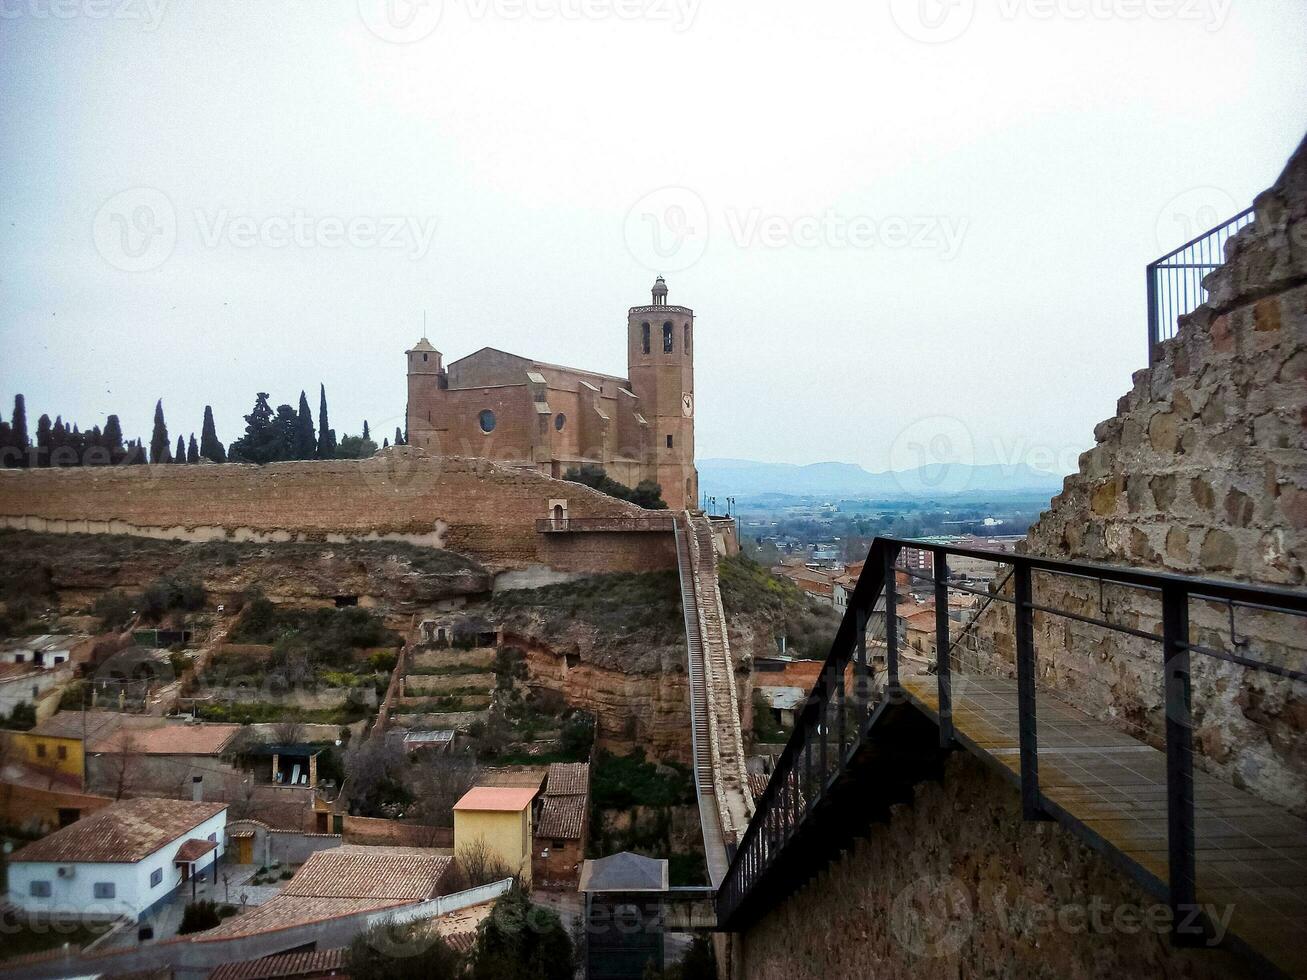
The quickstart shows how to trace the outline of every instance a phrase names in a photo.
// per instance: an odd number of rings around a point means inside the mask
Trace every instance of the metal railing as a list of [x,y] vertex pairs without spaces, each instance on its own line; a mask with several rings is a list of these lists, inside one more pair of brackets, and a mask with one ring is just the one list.
[[[1023,815],[1031,820],[1045,817],[1053,807],[1040,791],[1035,686],[1034,616],[1037,611],[1159,643],[1162,654],[1157,664],[1165,708],[1165,756],[1169,902],[1176,922],[1182,921],[1179,910],[1197,908],[1190,658],[1193,653],[1299,681],[1307,681],[1307,672],[1249,657],[1246,638],[1236,639],[1233,614],[1236,608],[1307,617],[1307,593],[1134,569],[876,537],[822,669],[797,721],[718,891],[718,916],[725,929],[740,928],[793,887],[791,882],[769,879],[780,864],[779,880],[796,874],[792,862],[779,862],[800,835],[819,824],[828,797],[866,741],[880,711],[904,700],[900,679],[895,571],[932,580],[935,594],[935,674],[940,748],[956,746],[953,718],[952,639],[947,599],[950,591],[969,592],[1012,605],[1018,710],[1019,776]],[[1157,633],[1036,601],[1031,583],[1034,573],[1141,590],[1161,598],[1161,632]],[[949,582],[949,556],[973,558],[1011,567],[1012,594],[985,591]],[[1193,600],[1229,606],[1231,652],[1190,640],[1189,613]],[[867,632],[872,617],[885,617],[885,683],[874,678],[867,654]],[[930,551],[934,563],[929,576],[900,567],[897,559],[905,547]],[[813,835],[830,837],[829,832],[815,829]],[[883,614],[876,606],[883,595]]]
[[553,518],[545,518],[536,520],[536,532],[543,533],[610,532],[673,532],[676,518],[669,516],[636,516]]
[[1178,318],[1192,312],[1208,298],[1202,283],[1204,277],[1224,263],[1225,245],[1234,234],[1254,221],[1254,209],[1250,207],[1151,263],[1146,268],[1149,331],[1148,336],[1149,365],[1154,362],[1158,345],[1175,335]]

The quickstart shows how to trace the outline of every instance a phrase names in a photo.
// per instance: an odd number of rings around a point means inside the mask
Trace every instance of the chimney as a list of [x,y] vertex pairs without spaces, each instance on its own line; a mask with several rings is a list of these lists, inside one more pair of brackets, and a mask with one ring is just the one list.
[[192,775],[192,802],[203,802],[203,779],[202,775]]

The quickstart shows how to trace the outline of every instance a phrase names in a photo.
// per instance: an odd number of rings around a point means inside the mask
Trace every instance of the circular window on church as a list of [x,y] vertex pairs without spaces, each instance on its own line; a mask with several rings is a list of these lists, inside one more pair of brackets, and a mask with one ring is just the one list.
[[562,412],[555,415],[554,426],[557,431],[561,431],[564,429],[566,422],[566,417]]
[[496,418],[493,411],[488,409],[480,412],[479,417],[479,422],[481,430],[485,433],[489,433],[494,430],[496,423]]

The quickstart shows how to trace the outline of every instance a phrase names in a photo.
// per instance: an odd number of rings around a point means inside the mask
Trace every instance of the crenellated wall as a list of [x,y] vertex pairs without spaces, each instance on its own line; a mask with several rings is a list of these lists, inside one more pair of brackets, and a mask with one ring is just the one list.
[[435,456],[413,447],[393,447],[365,460],[301,461],[260,466],[233,464],[122,466],[0,471],[0,526],[56,533],[109,533],[191,541],[399,541],[442,548],[475,557],[494,570],[544,566],[566,572],[644,571],[676,566],[671,533],[540,534],[534,522],[550,516],[553,501],[564,500],[568,517],[646,516],[645,510],[582,486],[472,458]]
[[[1081,456],[1080,467],[1029,533],[1025,548],[1034,554],[1302,588],[1307,578],[1307,145],[1303,144],[1275,185],[1256,199],[1256,222],[1229,241],[1225,265],[1206,279],[1210,302],[1179,322],[1177,337],[1161,345],[1157,362],[1134,375],[1133,389],[1119,400],[1118,415],[1095,427],[1096,446]],[[1307,685],[1197,654],[1193,655],[1194,740],[1205,768],[1273,803],[1307,814]],[[1035,622],[1039,681],[1094,714],[1155,745],[1162,745],[1164,725],[1160,644],[1039,612]],[[1229,607],[1194,601],[1190,608],[1192,638],[1204,645],[1300,670],[1307,668],[1307,633],[1296,619],[1237,609],[1232,638]],[[1160,634],[1160,601],[1147,593],[1037,574],[1036,602]],[[1011,605],[991,603],[966,638],[963,662],[990,672],[1014,674]]]

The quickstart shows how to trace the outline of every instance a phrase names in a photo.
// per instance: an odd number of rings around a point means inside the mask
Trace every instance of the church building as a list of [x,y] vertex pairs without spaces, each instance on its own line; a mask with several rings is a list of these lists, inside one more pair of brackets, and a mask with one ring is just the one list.
[[409,444],[436,453],[487,458],[561,478],[568,469],[588,463],[602,465],[611,478],[632,488],[645,479],[658,483],[669,508],[695,507],[699,489],[694,462],[693,310],[667,303],[668,287],[660,275],[653,286],[651,304],[629,308],[627,322],[627,377],[617,377],[549,363],[487,347],[444,366],[441,353],[424,337],[407,354],[408,395],[407,426]]

